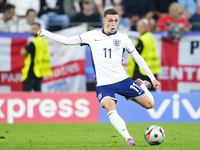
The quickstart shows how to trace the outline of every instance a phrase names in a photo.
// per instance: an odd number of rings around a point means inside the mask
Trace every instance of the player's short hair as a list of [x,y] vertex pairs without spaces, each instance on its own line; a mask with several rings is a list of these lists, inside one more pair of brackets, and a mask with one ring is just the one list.
[[35,12],[35,13],[37,12],[33,9],[28,9],[26,13],[26,17],[29,13],[30,12]]
[[9,3],[6,3],[3,7],[3,11],[5,14],[5,12],[10,10],[11,9],[15,8],[15,6]]
[[116,10],[111,8],[112,9],[107,9],[104,13],[104,17],[106,17],[108,15],[119,15],[119,14]]
[[37,25],[40,29],[41,27],[40,23],[35,22],[33,23],[31,24],[33,25]]

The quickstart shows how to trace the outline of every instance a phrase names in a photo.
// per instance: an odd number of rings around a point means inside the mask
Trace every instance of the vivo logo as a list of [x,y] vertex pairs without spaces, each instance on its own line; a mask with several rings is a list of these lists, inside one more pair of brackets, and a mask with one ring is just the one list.
[[170,103],[172,103],[172,118],[175,119],[179,119],[180,115],[180,106],[183,105],[183,106],[191,117],[191,118],[195,119],[199,119],[200,117],[200,107],[199,107],[196,112],[193,107],[189,101],[188,99],[181,99],[180,101],[180,95],[176,93],[174,95],[173,93],[172,99],[164,99],[163,101],[157,110],[157,111],[153,108],[149,110],[147,110],[147,111],[152,118],[155,119],[159,119],[163,114],[169,106]]

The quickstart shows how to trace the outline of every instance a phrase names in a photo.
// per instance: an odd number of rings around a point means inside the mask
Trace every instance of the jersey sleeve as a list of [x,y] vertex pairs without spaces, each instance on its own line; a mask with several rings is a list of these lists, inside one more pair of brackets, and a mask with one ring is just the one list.
[[124,48],[130,53],[134,51],[135,50],[136,50],[134,45],[132,41],[128,36],[127,34],[124,34],[124,39],[123,37],[124,42],[122,43],[124,43],[123,48]]
[[68,38],[68,37],[52,33],[44,29],[42,31],[44,36],[45,36],[57,42],[67,45],[77,45],[81,43],[79,36],[73,36]]
[[126,35],[128,34],[125,34],[124,41],[124,45],[125,43],[124,47],[129,53],[133,58],[135,61],[139,66],[147,75],[151,80],[151,81],[155,80],[155,78],[153,74],[152,73],[144,60],[138,52],[133,44],[132,40]]
[[139,66],[147,75],[151,80],[151,81],[155,80],[155,78],[153,74],[146,63],[142,56],[136,51],[138,50],[135,50],[129,54],[132,56],[135,61]]
[[89,40],[90,40],[92,36],[93,38],[92,34],[92,31],[87,31],[89,32],[86,32],[80,35],[79,36],[81,43],[81,45],[88,44],[89,44]]

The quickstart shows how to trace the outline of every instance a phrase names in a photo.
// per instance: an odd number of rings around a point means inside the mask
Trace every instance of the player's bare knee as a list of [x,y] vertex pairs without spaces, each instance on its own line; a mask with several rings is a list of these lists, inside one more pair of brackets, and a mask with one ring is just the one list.
[[115,101],[110,98],[111,99],[107,99],[105,100],[101,103],[102,107],[103,107],[107,110],[113,110],[111,109],[115,108]]
[[114,106],[115,106],[114,102],[110,101],[105,101],[107,102],[103,102],[102,105],[104,108],[110,108]]
[[150,109],[154,107],[154,102],[151,101],[150,100],[146,106],[146,109]]

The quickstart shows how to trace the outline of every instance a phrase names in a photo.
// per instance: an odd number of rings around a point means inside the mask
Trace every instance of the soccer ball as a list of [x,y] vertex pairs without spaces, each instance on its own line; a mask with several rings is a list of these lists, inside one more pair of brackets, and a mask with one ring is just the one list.
[[144,136],[147,143],[151,145],[158,145],[162,143],[164,141],[165,137],[165,133],[163,129],[159,126],[155,125],[151,125],[153,126],[148,127],[145,132]]

